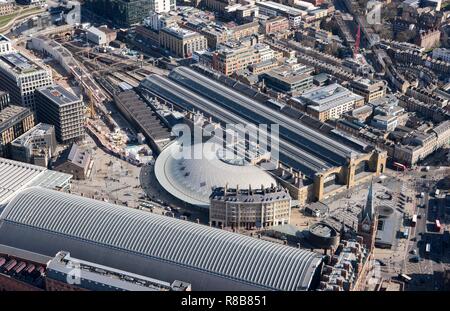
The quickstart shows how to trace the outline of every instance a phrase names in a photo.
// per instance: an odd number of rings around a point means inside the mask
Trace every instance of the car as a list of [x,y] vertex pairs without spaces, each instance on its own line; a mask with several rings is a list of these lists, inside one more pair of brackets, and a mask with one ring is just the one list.
[[417,250],[416,249],[412,249],[410,252],[410,254],[416,255],[417,254]]

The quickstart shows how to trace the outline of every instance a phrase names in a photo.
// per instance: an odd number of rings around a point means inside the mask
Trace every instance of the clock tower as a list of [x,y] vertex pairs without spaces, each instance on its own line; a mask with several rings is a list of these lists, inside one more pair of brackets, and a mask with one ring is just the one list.
[[375,212],[375,203],[373,189],[373,180],[370,185],[366,203],[358,217],[358,233],[363,239],[363,243],[370,253],[372,253],[374,247],[378,218]]

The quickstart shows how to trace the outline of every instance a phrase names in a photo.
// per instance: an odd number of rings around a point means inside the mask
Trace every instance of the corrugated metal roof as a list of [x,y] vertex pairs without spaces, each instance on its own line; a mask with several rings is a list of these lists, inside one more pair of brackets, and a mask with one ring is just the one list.
[[[8,205],[0,216],[0,243],[25,249],[36,252],[56,253],[58,245],[62,245],[80,259],[91,260],[95,258],[101,265],[106,261],[115,268],[137,273],[137,269],[144,269],[149,277],[169,278],[170,271],[163,272],[155,266],[155,260],[183,268],[188,279],[179,278],[192,284],[194,290],[211,288],[232,289],[218,286],[220,279],[228,279],[261,289],[284,290],[304,290],[309,288],[313,276],[321,262],[321,256],[309,251],[281,245],[234,233],[169,217],[163,216],[38,187],[33,187],[20,192]],[[189,279],[191,270],[201,271],[212,277],[201,279]],[[136,268],[137,262],[142,263]],[[142,262],[143,256],[147,262]],[[159,275],[153,277],[150,273]]]
[[63,173],[48,170],[43,167],[6,159],[0,157],[0,204],[5,202],[17,191],[25,187],[34,186],[38,186],[55,189],[68,183],[72,177],[71,175]]

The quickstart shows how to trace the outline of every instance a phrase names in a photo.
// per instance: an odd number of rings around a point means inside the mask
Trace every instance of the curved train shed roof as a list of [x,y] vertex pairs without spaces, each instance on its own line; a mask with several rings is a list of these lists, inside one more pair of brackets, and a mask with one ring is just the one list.
[[83,260],[88,260],[120,269],[168,281],[182,278],[192,284],[193,290],[230,290],[238,288],[270,290],[308,290],[323,258],[312,252],[282,245],[174,218],[163,216],[39,187],[32,187],[19,192],[0,214],[0,244],[11,246],[49,256],[54,256],[59,250],[66,250]]

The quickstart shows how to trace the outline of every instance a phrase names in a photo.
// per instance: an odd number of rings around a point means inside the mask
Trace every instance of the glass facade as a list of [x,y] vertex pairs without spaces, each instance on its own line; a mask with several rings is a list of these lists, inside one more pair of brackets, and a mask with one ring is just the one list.
[[98,15],[110,20],[119,26],[128,27],[131,25],[139,23],[148,15],[150,11],[154,10],[154,0],[86,0],[85,4],[87,9]]

